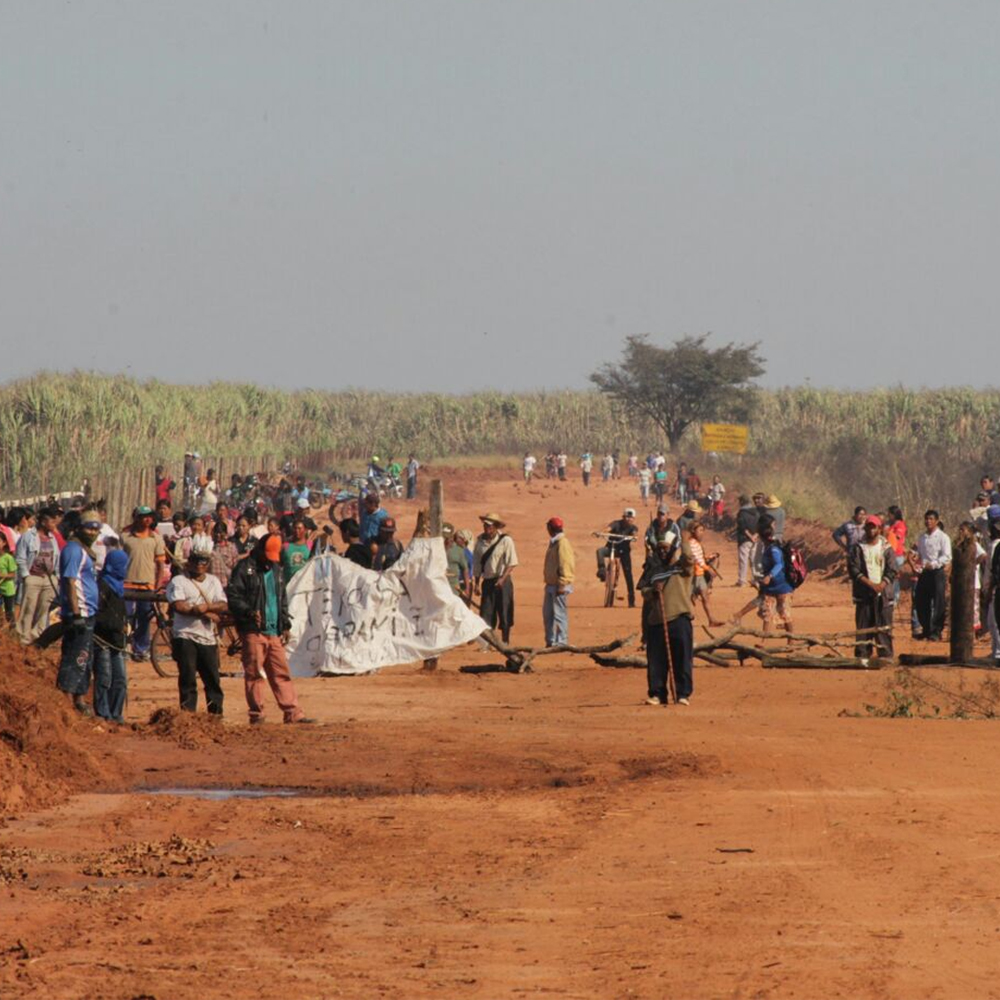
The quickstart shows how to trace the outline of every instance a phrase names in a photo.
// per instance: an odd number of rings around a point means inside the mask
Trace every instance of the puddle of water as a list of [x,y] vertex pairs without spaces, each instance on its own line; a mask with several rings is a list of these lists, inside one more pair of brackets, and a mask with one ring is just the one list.
[[188,797],[211,800],[281,798],[301,797],[311,795],[308,790],[284,787],[255,787],[233,788],[201,787],[179,787],[175,788],[144,788],[136,790],[137,794]]

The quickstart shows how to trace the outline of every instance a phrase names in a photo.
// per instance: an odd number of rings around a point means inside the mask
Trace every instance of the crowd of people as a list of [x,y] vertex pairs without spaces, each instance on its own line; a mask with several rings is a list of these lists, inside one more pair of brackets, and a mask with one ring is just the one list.
[[[222,715],[224,698],[219,669],[220,623],[233,624],[239,636],[249,722],[263,722],[269,686],[286,723],[310,722],[299,705],[283,648],[290,627],[285,586],[315,555],[336,551],[338,532],[343,555],[359,565],[381,571],[389,568],[403,555],[394,520],[381,503],[380,476],[405,476],[408,497],[416,497],[419,462],[411,455],[406,466],[379,468],[374,457],[356,503],[357,513],[318,528],[313,512],[347,494],[285,468],[280,475],[234,475],[224,491],[211,468],[202,469],[198,453],[188,452],[179,484],[161,465],[156,468],[154,506],[137,504],[127,525],[116,530],[108,522],[106,503],[80,494],[65,506],[52,500],[36,507],[16,505],[0,513],[0,608],[4,621],[23,645],[62,643],[57,684],[78,712],[121,723],[127,695],[127,659],[139,663],[150,658],[155,601],[169,607],[170,652],[178,667],[178,696],[181,709],[197,710],[200,680],[208,712]],[[461,559],[448,563],[455,591],[471,602],[473,589],[471,532],[453,531],[447,545],[460,547]]]
[[[7,624],[25,645],[62,639],[58,685],[78,711],[121,723],[127,694],[127,658],[139,663],[150,656],[154,599],[168,604],[180,708],[197,710],[200,681],[209,713],[224,712],[218,649],[220,623],[231,623],[239,633],[249,721],[263,722],[269,686],[286,723],[309,722],[300,706],[283,647],[289,628],[286,585],[315,555],[338,551],[362,568],[389,570],[403,555],[395,520],[383,505],[377,477],[406,474],[408,496],[415,496],[418,464],[412,456],[406,467],[383,469],[374,456],[354,514],[335,519],[319,528],[312,514],[331,498],[331,488],[286,469],[277,477],[235,475],[222,491],[211,468],[201,471],[196,453],[188,454],[181,486],[157,466],[155,506],[136,505],[129,524],[118,530],[109,525],[104,501],[80,497],[65,510],[58,504],[0,510],[0,608]],[[643,535],[633,506],[608,524],[596,553],[598,578],[615,566],[624,581],[629,608],[641,597],[650,704],[666,704],[669,680],[679,703],[688,704],[692,694],[692,621],[699,602],[711,627],[724,624],[713,612],[712,583],[721,578],[718,553],[705,552],[705,528],[724,523],[726,490],[716,474],[706,488],[694,468],[682,462],[668,474],[664,455],[651,452],[644,461],[629,455],[626,468],[646,500],[653,482],[657,509]],[[914,639],[940,640],[948,618],[947,574],[953,546],[936,509],[925,511],[922,530],[911,543],[902,509],[891,504],[876,514],[861,506],[831,533],[833,542],[843,550],[855,609],[856,655],[888,657],[893,653],[892,630],[904,585],[912,591],[910,622]],[[786,511],[777,495],[740,495],[733,519],[737,572],[734,586],[754,591],[733,622],[755,610],[766,633],[778,625],[792,633],[793,592],[806,576],[799,551],[785,539]],[[500,514],[482,514],[480,534],[443,524],[448,584],[507,643],[515,620],[513,572],[518,565],[517,549]],[[1000,492],[986,475],[967,519],[958,526],[959,536],[976,545],[976,631],[990,633],[994,658],[1000,662],[997,604],[1000,592]],[[575,555],[560,517],[548,519],[542,616],[547,646],[569,644],[569,601],[576,572]],[[545,456],[545,475],[565,479],[567,456],[554,450]],[[597,464],[604,480],[620,477],[618,455],[610,452]],[[583,483],[588,484],[595,462],[588,452],[579,460]],[[644,559],[638,581],[634,579],[633,552],[641,540]],[[537,462],[529,452],[524,459],[524,478],[530,482]],[[183,498],[175,510],[174,491]]]

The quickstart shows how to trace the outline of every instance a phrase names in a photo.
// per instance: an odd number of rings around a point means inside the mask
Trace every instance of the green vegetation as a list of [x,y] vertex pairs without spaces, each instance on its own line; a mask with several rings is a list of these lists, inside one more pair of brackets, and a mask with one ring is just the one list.
[[[311,457],[313,466],[355,463],[374,452],[405,457],[411,449],[423,460],[445,459],[451,465],[467,455],[512,455],[559,446],[571,454],[608,448],[642,453],[666,444],[663,432],[648,421],[631,422],[609,397],[597,391],[393,395],[374,392],[285,392],[249,385],[214,383],[204,386],[178,386],[117,376],[43,374],[0,386],[0,488],[5,494],[71,488],[87,476],[164,461],[176,472],[185,450],[192,447],[211,457],[271,456],[275,459]],[[1000,471],[1000,391],[881,389],[869,392],[838,392],[803,388],[756,392],[751,413],[751,454],[740,462],[728,457],[718,461],[730,484],[752,484],[780,494],[793,514],[834,521],[858,501],[873,507],[899,501],[915,527],[925,505],[941,506],[951,529],[974,495],[981,470]],[[688,430],[677,453],[710,472],[709,462],[698,453],[697,427]]]

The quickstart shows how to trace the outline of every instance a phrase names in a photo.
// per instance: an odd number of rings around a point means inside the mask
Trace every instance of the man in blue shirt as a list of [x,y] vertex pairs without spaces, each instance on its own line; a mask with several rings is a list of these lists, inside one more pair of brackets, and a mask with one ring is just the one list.
[[381,507],[379,495],[375,492],[370,492],[365,495],[360,508],[360,543],[369,548],[374,556],[382,525],[390,516],[388,511]]
[[94,557],[92,547],[101,529],[100,519],[92,512],[86,512],[73,537],[64,547],[59,557],[60,601],[64,627],[61,658],[57,679],[57,688],[70,696],[74,708],[83,715],[90,717],[93,713],[84,700],[90,686],[93,652],[94,621],[98,610],[99,596]]

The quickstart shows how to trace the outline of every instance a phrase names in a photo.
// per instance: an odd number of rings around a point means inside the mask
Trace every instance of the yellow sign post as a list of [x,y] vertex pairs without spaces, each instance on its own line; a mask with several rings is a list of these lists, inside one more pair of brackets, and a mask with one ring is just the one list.
[[703,452],[725,452],[743,455],[747,449],[749,429],[747,425],[703,423],[701,427],[701,447]]

